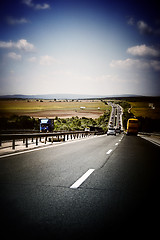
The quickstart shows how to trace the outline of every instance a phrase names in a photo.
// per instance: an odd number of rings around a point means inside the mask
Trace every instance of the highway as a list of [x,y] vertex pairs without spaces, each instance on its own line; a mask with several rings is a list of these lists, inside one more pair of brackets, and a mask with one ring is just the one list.
[[8,239],[10,234],[17,239],[59,239],[90,239],[101,234],[105,238],[117,236],[132,240],[132,237],[152,237],[153,240],[159,232],[159,192],[160,148],[157,146],[137,136],[125,136],[121,133],[116,136],[108,136],[104,135],[62,143],[55,145],[0,158],[0,185],[1,229],[0,229],[3,239]]
[[121,106],[117,104],[111,103],[113,102],[108,102],[108,106],[109,104],[112,108],[111,115],[110,113],[110,118],[108,123],[108,127],[113,127],[118,129],[120,127],[122,131],[123,129],[123,125],[122,120],[123,110]]

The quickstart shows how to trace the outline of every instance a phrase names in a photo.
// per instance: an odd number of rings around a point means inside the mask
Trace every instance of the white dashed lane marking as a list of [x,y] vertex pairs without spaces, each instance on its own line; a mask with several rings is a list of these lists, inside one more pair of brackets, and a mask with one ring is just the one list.
[[112,151],[112,149],[111,149],[107,152],[106,153],[107,155],[111,153]]
[[90,174],[91,176],[91,173],[96,169],[89,169],[86,173],[81,176],[74,184],[69,187],[74,189],[78,188],[89,176]]

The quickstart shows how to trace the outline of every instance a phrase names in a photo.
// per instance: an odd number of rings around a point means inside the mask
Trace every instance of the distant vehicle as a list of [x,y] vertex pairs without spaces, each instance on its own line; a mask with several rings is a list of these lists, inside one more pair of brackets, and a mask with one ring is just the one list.
[[110,126],[107,132],[107,136],[110,135],[115,135],[116,137],[116,132],[115,128],[111,127]]
[[40,132],[52,132],[54,128],[54,120],[52,119],[40,119]]
[[138,119],[134,118],[130,118],[129,120],[128,118],[127,125],[127,135],[137,135],[138,131]]
[[121,127],[117,128],[116,129],[116,133],[121,133]]

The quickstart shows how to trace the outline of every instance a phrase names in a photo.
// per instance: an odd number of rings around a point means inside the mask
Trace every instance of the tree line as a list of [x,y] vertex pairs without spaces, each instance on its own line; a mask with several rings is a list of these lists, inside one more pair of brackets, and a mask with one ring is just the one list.
[[[77,117],[67,118],[61,118],[55,117],[54,122],[54,131],[66,131],[85,130],[86,128],[93,127],[97,127],[102,128],[103,132],[107,132],[107,128],[110,115],[110,110],[107,110],[103,115],[96,119],[83,117],[81,118]],[[12,115],[11,117],[7,118],[0,118],[0,131],[11,130],[20,130],[24,129],[28,130],[40,130],[40,120],[29,116],[24,116]]]

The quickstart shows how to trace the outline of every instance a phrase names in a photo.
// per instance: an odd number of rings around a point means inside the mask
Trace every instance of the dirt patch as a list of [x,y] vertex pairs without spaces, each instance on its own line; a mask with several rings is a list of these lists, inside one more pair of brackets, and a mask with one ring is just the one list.
[[62,118],[69,118],[78,116],[80,118],[84,117],[88,118],[92,118],[95,119],[103,115],[104,113],[104,111],[82,111],[66,110],[57,110],[49,111],[45,110],[47,111],[33,112],[35,113],[28,112],[24,112],[18,114],[21,115],[27,115],[31,117],[38,118],[55,118],[55,117]]

